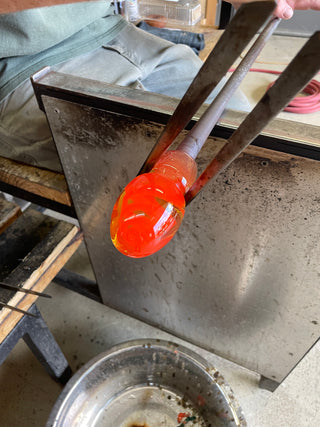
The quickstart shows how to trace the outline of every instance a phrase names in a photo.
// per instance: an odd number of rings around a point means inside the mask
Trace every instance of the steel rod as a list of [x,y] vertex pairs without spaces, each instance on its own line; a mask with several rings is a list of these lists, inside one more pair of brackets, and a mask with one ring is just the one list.
[[276,5],[275,1],[272,0],[268,1],[260,1],[244,4],[240,7],[204,63],[170,118],[166,126],[142,167],[139,174],[150,171],[155,163],[161,155],[173,142],[177,136],[186,126],[213,90],[225,75],[250,41],[261,27],[271,15]]
[[4,303],[0,301],[0,306],[7,308],[11,310],[16,311],[25,315],[31,316],[32,317],[37,318],[37,316],[24,310],[18,308]]
[[195,159],[209,136],[213,128],[217,123],[231,97],[239,86],[267,42],[281,21],[279,18],[272,18],[258,37],[243,59],[214,100],[201,117],[186,136],[179,146],[178,149],[185,152]]
[[193,185],[186,195],[186,203],[189,204],[210,179],[214,178],[232,162],[260,133],[263,129],[290,101],[293,97],[305,87],[312,78],[320,69],[320,30],[311,37],[286,68],[274,84],[261,99],[252,111],[245,119],[231,136],[228,141]]
[[14,290],[28,294],[36,295],[40,297],[51,298],[52,298],[51,295],[44,293],[38,292],[33,290],[20,287],[16,285],[14,285],[8,284],[4,282],[0,282],[0,286],[2,286],[2,287]]

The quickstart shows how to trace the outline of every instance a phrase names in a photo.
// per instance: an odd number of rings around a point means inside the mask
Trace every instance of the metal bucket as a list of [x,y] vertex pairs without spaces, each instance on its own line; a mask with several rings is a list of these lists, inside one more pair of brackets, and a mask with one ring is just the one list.
[[176,427],[181,426],[204,427],[225,426],[223,427],[247,426],[241,410],[230,388],[225,382],[222,376],[203,359],[193,352],[175,343],[158,340],[137,340],[119,345],[100,355],[90,361],[72,377],[55,404],[47,424],[48,427],[103,427]]

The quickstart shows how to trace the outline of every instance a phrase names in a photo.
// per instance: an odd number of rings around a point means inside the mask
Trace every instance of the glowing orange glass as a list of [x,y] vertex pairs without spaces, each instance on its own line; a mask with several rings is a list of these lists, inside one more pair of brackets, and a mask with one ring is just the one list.
[[143,257],[153,254],[167,244],[172,238],[178,229],[184,216],[185,208],[185,202],[184,195],[196,179],[197,169],[195,161],[187,154],[182,151],[176,150],[164,153],[154,167],[151,172],[137,176],[125,188],[117,200],[113,209],[110,228],[111,237],[114,245],[120,252],[127,256],[137,258]]

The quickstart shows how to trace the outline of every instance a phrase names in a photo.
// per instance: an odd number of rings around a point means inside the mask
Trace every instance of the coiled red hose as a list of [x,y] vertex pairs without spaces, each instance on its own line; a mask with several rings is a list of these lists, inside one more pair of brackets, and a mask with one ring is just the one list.
[[[302,92],[307,95],[295,97],[284,109],[284,111],[299,114],[305,114],[320,111],[320,82],[314,79],[308,83]],[[281,74],[281,71],[277,71],[264,69],[253,68],[249,70],[252,72],[259,72],[273,74]],[[269,89],[273,84],[273,82],[266,88]],[[230,72],[234,71],[234,69],[229,69]]]

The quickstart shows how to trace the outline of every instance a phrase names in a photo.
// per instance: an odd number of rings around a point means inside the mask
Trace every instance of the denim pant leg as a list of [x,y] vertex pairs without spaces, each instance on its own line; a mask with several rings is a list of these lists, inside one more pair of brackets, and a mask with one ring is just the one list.
[[[116,39],[104,46],[91,52],[77,57],[55,66],[55,70],[75,76],[84,77],[109,83],[138,88],[179,98],[183,95],[202,64],[200,60],[188,46],[174,44],[130,25],[119,34]],[[61,167],[55,147],[43,112],[39,110],[29,79],[23,83],[0,103],[0,155],[5,157],[54,170],[61,171]],[[236,94],[229,106],[235,101],[236,110],[246,106]]]
[[148,33],[134,26],[128,26],[111,42],[94,52],[68,61],[55,67],[59,71],[76,76],[83,77],[123,86],[128,86],[180,98],[182,97],[203,63],[187,45],[177,45]]
[[[106,47],[109,49],[113,49],[119,53],[123,58],[127,58],[141,73],[134,84],[140,84],[145,90],[178,98],[182,97],[201,67],[203,63],[190,47],[182,44],[175,44],[166,40],[162,39],[133,26],[130,26],[123,31],[118,38]],[[236,90],[227,105],[228,108],[239,111],[251,111],[251,106],[241,90]],[[212,101],[228,79],[224,78],[210,95],[206,101],[208,104]],[[115,82],[122,85],[122,82]]]

